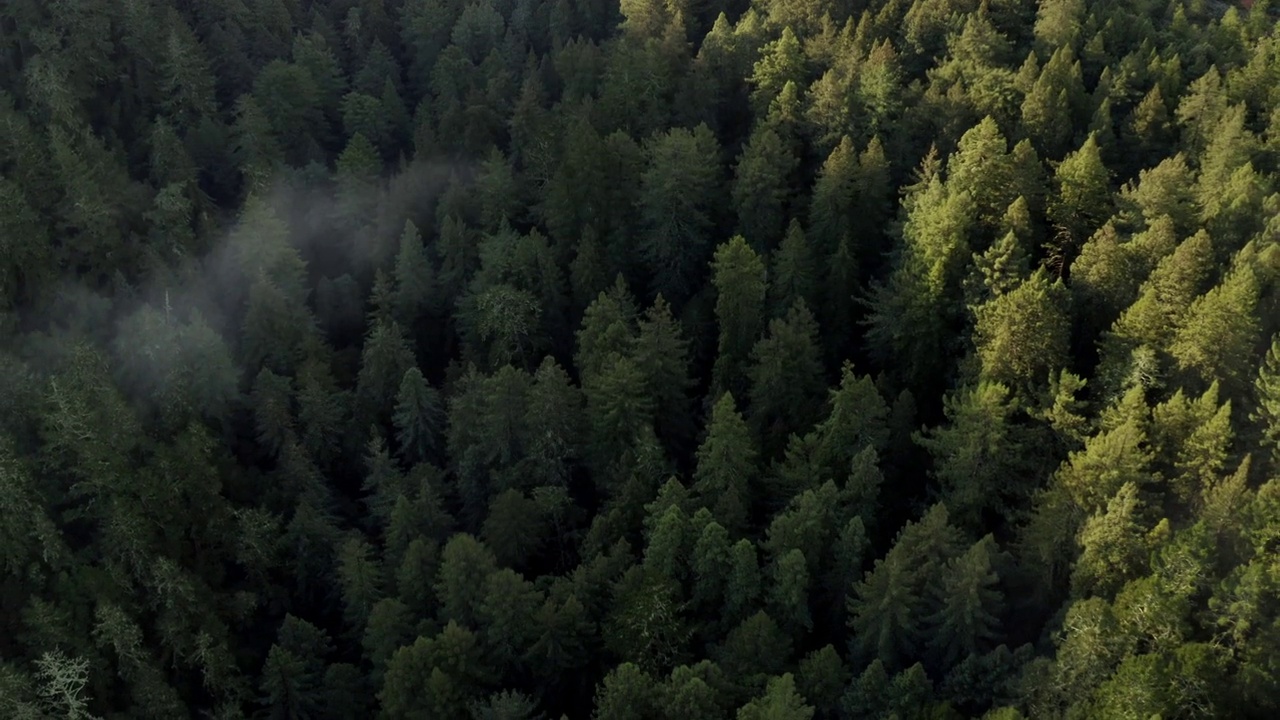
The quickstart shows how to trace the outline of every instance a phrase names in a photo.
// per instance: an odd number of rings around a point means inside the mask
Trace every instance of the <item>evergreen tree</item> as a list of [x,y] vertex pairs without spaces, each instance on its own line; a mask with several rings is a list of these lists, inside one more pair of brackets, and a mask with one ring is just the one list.
[[752,352],[752,365],[747,372],[750,382],[750,414],[754,425],[765,438],[765,450],[781,445],[781,439],[795,432],[805,432],[816,419],[824,386],[817,325],[807,307],[801,303],[792,307],[785,318],[771,321],[768,335],[757,342]]
[[478,610],[486,595],[486,585],[488,578],[496,569],[496,558],[485,545],[470,535],[459,533],[451,537],[442,550],[438,574],[434,590],[440,602],[440,619],[465,625],[474,625],[478,619]]
[[1251,372],[1250,362],[1259,334],[1255,313],[1258,300],[1258,286],[1253,270],[1246,266],[1233,270],[1220,284],[1198,299],[1188,308],[1186,320],[1178,329],[1168,348],[1181,369],[1196,371],[1205,383],[1221,381],[1235,393],[1242,391]]
[[940,484],[940,493],[958,523],[970,528],[985,527],[986,512],[994,511],[1008,517],[1029,488],[1025,476],[1028,471],[1022,460],[1023,434],[1014,421],[1018,404],[1009,397],[1009,388],[999,384],[984,382],[974,387],[962,389],[946,398],[944,408],[949,423],[916,437],[916,441],[930,453],[934,462],[933,474]]
[[968,191],[971,196],[978,221],[985,226],[994,226],[1014,199],[1013,166],[1006,139],[1001,133],[994,118],[988,117],[961,136],[956,152],[947,160],[947,181],[950,186]]
[[1040,270],[1024,282],[977,308],[973,334],[983,378],[1015,387],[1030,387],[1042,382],[1049,372],[1063,366],[1068,355],[1069,325],[1065,287],[1060,282],[1050,285],[1046,272]]
[[714,407],[707,430],[707,436],[697,452],[697,467],[692,488],[699,495],[704,506],[710,508],[718,523],[729,531],[730,535],[737,535],[745,530],[751,511],[754,493],[752,486],[756,477],[755,447],[745,422],[736,409],[732,395],[726,392]]
[[431,459],[441,446],[441,440],[445,418],[443,407],[437,391],[426,382],[418,368],[412,367],[405,372],[397,394],[393,420],[397,433],[397,441],[403,456],[410,465]]
[[875,566],[855,588],[849,599],[849,627],[853,632],[851,647],[857,656],[876,658],[891,666],[912,655],[924,638],[924,621],[929,614],[930,600],[926,594],[935,573],[959,553],[960,534],[949,522],[946,507],[936,504],[917,522],[907,524],[899,533],[893,547],[885,557],[876,561]]
[[741,236],[736,236],[717,250],[712,266],[712,283],[717,292],[716,315],[720,327],[712,386],[719,392],[737,392],[745,397],[747,360],[764,326],[763,312],[767,289],[765,266],[759,256],[750,248]]
[[429,312],[435,307],[436,296],[435,281],[435,270],[423,244],[420,232],[412,221],[406,221],[394,267],[395,293],[393,302],[395,319],[404,327],[413,328]]
[[804,702],[804,698],[797,692],[794,677],[788,673],[770,681],[764,695],[752,701],[740,709],[737,714],[738,720],[810,720],[814,715],[814,708]]
[[643,229],[640,241],[640,251],[652,276],[655,289],[676,302],[689,296],[711,251],[710,232],[720,213],[717,187],[720,181],[719,144],[714,136],[704,124],[693,130],[672,130],[655,136],[646,144],[647,168],[642,175],[639,199],[639,216]]
[[809,228],[816,247],[823,255],[832,253],[843,239],[853,235],[853,208],[854,188],[857,181],[859,167],[855,148],[848,136],[844,136],[823,163],[813,187],[809,212]]
[[777,308],[791,308],[799,301],[811,308],[817,308],[818,270],[812,249],[798,220],[793,219],[779,247],[772,255],[770,265],[772,278],[768,293],[770,306]]
[[997,585],[999,578],[993,566],[996,562],[997,548],[991,535],[987,535],[963,554],[949,562],[943,577],[937,586],[939,610],[929,619],[934,629],[929,633],[931,647],[937,654],[942,667],[952,666],[964,656],[974,656],[999,637],[998,629],[1003,600]]
[[356,389],[357,420],[363,428],[372,422],[385,420],[390,413],[405,375],[416,363],[399,324],[378,322],[372,329],[364,347]]
[[1254,398],[1255,408],[1250,415],[1250,419],[1259,426],[1262,442],[1262,449],[1269,451],[1271,463],[1280,462],[1280,338],[1273,337],[1270,347],[1265,354],[1264,361],[1257,371],[1254,382]]
[[1081,243],[1101,225],[1111,213],[1110,172],[1102,161],[1100,149],[1095,136],[1090,135],[1080,149],[1068,155],[1057,168],[1055,175],[1058,193],[1049,203],[1048,216],[1071,243]]
[[884,283],[875,287],[871,295],[868,340],[877,359],[895,368],[895,374],[915,387],[921,387],[927,378],[936,378],[944,372],[942,364],[953,336],[950,327],[954,320],[964,263],[970,256],[966,236],[974,220],[974,205],[966,191],[950,192],[935,174],[917,197],[909,198],[908,218],[903,228],[903,244],[893,269]]
[[634,343],[635,360],[641,372],[645,375],[647,393],[654,399],[655,429],[670,447],[684,449],[692,439],[694,432],[689,393],[695,383],[690,376],[688,342],[678,321],[672,316],[670,307],[660,295],[639,320]]
[[748,140],[736,165],[733,187],[731,193],[741,232],[758,252],[773,247],[781,236],[790,198],[791,178],[798,160],[775,131],[767,126],[761,126]]

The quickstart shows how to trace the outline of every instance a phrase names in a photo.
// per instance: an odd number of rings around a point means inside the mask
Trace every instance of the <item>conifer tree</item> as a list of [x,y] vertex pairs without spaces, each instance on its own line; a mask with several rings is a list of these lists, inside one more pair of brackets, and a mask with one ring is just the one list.
[[1066,290],[1060,281],[1051,285],[1043,268],[1020,284],[977,308],[973,338],[981,365],[981,376],[985,379],[1023,388],[1042,383],[1050,371],[1065,365],[1069,347],[1069,321]]
[[717,249],[712,266],[712,283],[717,292],[716,315],[719,325],[719,337],[712,383],[717,392],[735,392],[746,397],[746,371],[750,353],[764,327],[764,303],[767,291],[766,272],[762,261],[741,236],[736,236]]
[[681,301],[690,294],[712,249],[710,233],[719,215],[720,150],[716,137],[703,125],[691,130],[672,130],[655,136],[646,145],[648,165],[641,178],[639,214],[643,229],[640,241],[640,253],[653,277],[654,288],[673,301]]
[[1257,424],[1263,443],[1262,449],[1270,453],[1270,463],[1280,463],[1280,337],[1273,337],[1271,344],[1264,357],[1263,362],[1256,373],[1253,385],[1254,390],[1253,399],[1255,409],[1250,414],[1250,420]]
[[1028,488],[1025,477],[1029,468],[1020,465],[1023,451],[1022,434],[1013,419],[1018,405],[1010,396],[1008,387],[997,383],[983,382],[974,387],[965,388],[947,397],[944,404],[948,423],[914,439],[929,452],[934,462],[934,475],[940,485],[941,494],[957,523],[969,528],[985,527],[985,513],[993,510],[1007,515]]
[[773,248],[781,237],[790,198],[791,177],[799,161],[775,131],[767,126],[761,126],[748,140],[736,164],[731,198],[735,207],[741,232],[759,253]]
[[773,445],[781,446],[781,439],[795,432],[806,432],[816,419],[824,386],[817,325],[807,307],[802,302],[792,307],[785,318],[770,321],[768,335],[757,342],[752,351],[752,364],[747,373],[750,381],[750,415],[756,430],[764,436],[766,452]]
[[441,447],[445,418],[444,410],[438,392],[427,383],[418,368],[412,367],[406,371],[400,384],[392,417],[401,454],[410,465],[433,458]]
[[1107,503],[1106,510],[1089,518],[1081,530],[1080,541],[1082,549],[1072,576],[1072,588],[1081,596],[1092,594],[1111,598],[1126,582],[1139,576],[1146,568],[1146,562],[1150,549],[1142,502],[1137,485],[1126,482]]
[[849,597],[849,627],[853,632],[851,648],[858,656],[876,658],[893,667],[919,649],[930,604],[927,591],[935,573],[959,553],[960,534],[949,522],[946,508],[939,504],[930,509],[918,522],[908,523],[899,533],[892,549],[866,575]]
[[793,674],[787,673],[770,681],[764,695],[743,706],[737,713],[738,720],[811,720],[814,715],[814,710],[797,691]]
[[1058,193],[1049,203],[1048,216],[1072,243],[1081,243],[1090,236],[1111,214],[1110,172],[1102,160],[1100,147],[1095,136],[1090,135],[1081,148],[1067,156],[1057,168],[1055,177]]
[[635,362],[646,379],[647,392],[654,400],[656,428],[659,434],[672,448],[684,448],[692,439],[694,431],[689,392],[695,384],[690,376],[688,342],[680,324],[672,315],[670,307],[663,297],[659,296],[638,322],[634,343]]
[[792,308],[799,300],[810,308],[819,308],[816,303],[819,284],[818,268],[812,249],[798,220],[794,219],[790,223],[784,238],[772,256],[770,264],[769,305],[775,308]]
[[1185,322],[1179,327],[1168,348],[1181,369],[1194,370],[1205,383],[1220,381],[1235,395],[1243,390],[1251,373],[1251,359],[1260,332],[1255,317],[1258,300],[1258,282],[1251,267],[1245,265],[1230,272],[1221,284],[1196,300],[1188,309]]
[[725,393],[715,405],[707,429],[707,436],[698,450],[693,489],[700,497],[703,504],[711,509],[716,519],[732,535],[743,533],[750,515],[754,494],[753,485],[756,475],[755,458],[756,450],[745,421],[737,410],[732,394]]
[[993,118],[987,117],[960,137],[956,152],[947,161],[947,181],[950,186],[968,191],[973,201],[977,220],[985,226],[994,227],[1009,205],[1016,198],[1012,175],[1013,169],[1007,142]]
[[847,134],[831,152],[820,169],[812,191],[808,227],[818,252],[824,255],[834,252],[841,240],[853,234],[852,218],[854,191],[859,169],[856,149]]
[[999,579],[994,567],[997,550],[993,536],[987,535],[963,554],[949,562],[942,579],[937,585],[939,609],[930,619],[933,629],[930,633],[930,646],[938,655],[941,667],[951,666],[963,657],[976,655],[997,639],[1003,599],[997,586]]

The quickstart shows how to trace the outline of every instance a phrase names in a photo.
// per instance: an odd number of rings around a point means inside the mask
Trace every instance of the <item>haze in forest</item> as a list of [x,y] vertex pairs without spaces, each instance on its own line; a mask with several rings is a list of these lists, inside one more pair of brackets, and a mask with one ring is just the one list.
[[0,718],[536,720],[1274,717],[1280,709],[1280,90],[1280,14],[1271,2],[1040,0],[732,0],[210,0],[7,0],[0,9],[0,632]]

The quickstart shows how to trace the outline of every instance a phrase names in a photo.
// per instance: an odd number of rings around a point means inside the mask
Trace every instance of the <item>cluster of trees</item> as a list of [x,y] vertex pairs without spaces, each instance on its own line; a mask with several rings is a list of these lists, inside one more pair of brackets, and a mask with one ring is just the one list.
[[532,718],[806,720],[833,718],[1274,717],[1280,710],[1280,18],[1264,0],[1243,9],[1205,0],[718,0],[131,0],[7,0],[0,9],[0,651],[0,715],[13,718]]

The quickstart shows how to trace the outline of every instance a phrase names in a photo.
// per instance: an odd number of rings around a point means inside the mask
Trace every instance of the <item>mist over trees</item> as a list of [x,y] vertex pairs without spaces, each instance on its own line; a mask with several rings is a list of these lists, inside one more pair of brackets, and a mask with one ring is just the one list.
[[538,719],[1153,718],[1275,717],[1280,708],[1280,20],[1272,1],[1138,0],[731,0],[208,0],[6,0],[0,9],[0,715],[7,718]]

